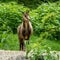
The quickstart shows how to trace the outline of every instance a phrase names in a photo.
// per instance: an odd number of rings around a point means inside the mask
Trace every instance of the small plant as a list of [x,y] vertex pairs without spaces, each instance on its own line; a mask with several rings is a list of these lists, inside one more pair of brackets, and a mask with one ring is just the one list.
[[[32,45],[34,46],[29,45],[31,46],[27,45],[27,50],[26,55],[29,59],[30,57],[30,60],[58,60],[58,55],[57,58],[55,57],[56,53],[54,54],[55,53],[51,53],[51,48],[46,45],[43,45],[41,40],[39,38],[37,42]],[[40,40],[40,44],[39,42]]]

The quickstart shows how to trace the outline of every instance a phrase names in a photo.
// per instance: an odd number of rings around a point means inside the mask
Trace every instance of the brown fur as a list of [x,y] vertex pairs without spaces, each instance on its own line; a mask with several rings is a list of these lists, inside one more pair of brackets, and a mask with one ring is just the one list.
[[33,31],[31,23],[29,20],[29,16],[28,12],[25,12],[23,15],[23,20],[22,24],[18,26],[17,31],[19,40],[20,46],[20,50],[24,50],[24,40],[29,40],[29,38]]

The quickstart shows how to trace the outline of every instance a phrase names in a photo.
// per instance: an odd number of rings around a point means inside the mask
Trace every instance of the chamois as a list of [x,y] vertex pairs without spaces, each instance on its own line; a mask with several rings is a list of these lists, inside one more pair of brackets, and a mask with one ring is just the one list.
[[19,40],[19,44],[20,50],[24,50],[25,47],[24,40],[27,40],[29,44],[29,38],[33,32],[32,24],[31,24],[29,15],[29,11],[27,11],[23,13],[23,17],[21,18],[23,18],[23,22],[18,26],[17,31],[18,36]]

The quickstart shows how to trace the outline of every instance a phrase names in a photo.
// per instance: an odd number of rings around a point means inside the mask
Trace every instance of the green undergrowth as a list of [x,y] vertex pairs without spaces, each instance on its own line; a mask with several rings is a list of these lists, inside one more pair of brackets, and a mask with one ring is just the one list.
[[[19,41],[17,35],[18,34],[2,34],[0,37],[1,37],[0,42],[0,49],[9,50],[19,50]],[[43,39],[43,41],[40,37],[33,35],[30,37],[30,44],[29,44],[32,50],[33,46],[35,48],[36,45],[40,46],[39,47],[43,46],[50,47],[52,49],[50,50],[60,51],[60,41],[59,40],[57,41],[58,40],[53,40]],[[41,46],[38,45],[39,43],[40,45]]]

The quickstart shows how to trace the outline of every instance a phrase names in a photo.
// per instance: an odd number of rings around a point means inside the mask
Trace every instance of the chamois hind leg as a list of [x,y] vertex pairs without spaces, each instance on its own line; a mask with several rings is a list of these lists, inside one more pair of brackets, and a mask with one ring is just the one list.
[[24,51],[25,45],[24,44],[24,40],[22,39],[20,39],[20,50]]

